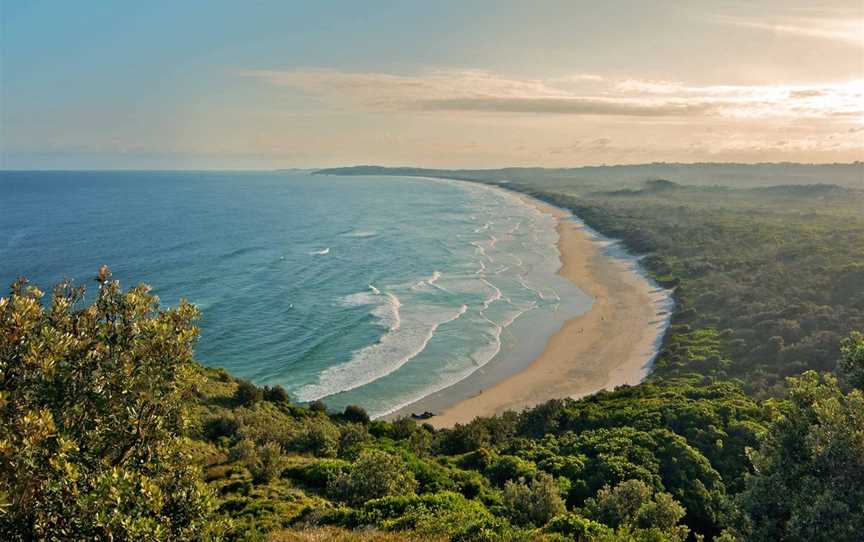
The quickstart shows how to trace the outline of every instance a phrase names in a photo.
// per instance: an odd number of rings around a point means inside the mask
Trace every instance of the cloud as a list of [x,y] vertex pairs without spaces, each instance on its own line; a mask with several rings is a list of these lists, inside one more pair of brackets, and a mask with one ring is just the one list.
[[802,37],[831,40],[864,47],[864,19],[859,18],[817,17],[776,17],[769,20],[738,16],[718,15],[707,16],[708,20],[722,24]]
[[417,108],[425,110],[524,113],[582,115],[647,116],[680,116],[704,113],[713,106],[708,104],[680,102],[642,103],[632,101],[574,97],[562,98],[506,98],[491,96],[486,97],[425,100],[409,104],[409,108]]
[[754,118],[864,118],[864,80],[828,85],[711,85],[695,86],[673,81],[656,81],[633,78],[613,80],[589,74],[581,74],[544,80],[510,78],[486,71],[435,71],[412,75],[402,75],[362,72],[345,72],[321,69],[286,71],[245,71],[242,75],[255,78],[280,89],[313,99],[320,107],[332,109],[399,113],[412,112],[453,112],[483,114],[597,116],[632,118],[661,117],[681,119],[691,117],[743,119]]

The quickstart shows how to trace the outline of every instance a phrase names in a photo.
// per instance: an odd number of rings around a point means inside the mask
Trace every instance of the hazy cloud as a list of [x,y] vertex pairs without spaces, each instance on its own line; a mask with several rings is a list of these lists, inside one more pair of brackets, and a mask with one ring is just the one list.
[[485,71],[437,71],[413,75],[341,72],[332,70],[309,69],[290,71],[248,71],[242,73],[291,92],[312,97],[323,107],[396,112],[415,111],[436,111],[585,116],[656,117],[803,118],[855,117],[864,115],[864,81],[860,80],[833,85],[718,85],[694,86],[672,81],[657,81],[629,78],[615,81],[589,74],[578,74],[545,80],[509,78]]
[[507,98],[488,96],[487,97],[426,100],[408,104],[409,108],[418,108],[424,110],[525,113],[583,115],[655,116],[674,116],[698,114],[704,113],[711,108],[711,104],[679,102],[641,103],[631,101],[576,97],[570,98]]
[[860,19],[860,13],[858,18],[820,17],[776,17],[769,19],[763,19],[737,16],[717,15],[708,16],[708,20],[723,24],[783,34],[843,42],[864,47],[864,19]]

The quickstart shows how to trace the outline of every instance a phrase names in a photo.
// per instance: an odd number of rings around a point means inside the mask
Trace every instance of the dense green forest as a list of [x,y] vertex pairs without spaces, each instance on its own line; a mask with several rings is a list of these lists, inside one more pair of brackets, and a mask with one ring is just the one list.
[[570,209],[588,223],[611,237],[619,238],[636,253],[647,255],[642,263],[660,283],[674,288],[678,309],[655,367],[655,377],[697,373],[720,379],[741,378],[747,391],[761,396],[782,394],[785,378],[807,370],[834,371],[841,339],[853,330],[864,329],[864,192],[829,185],[789,186],[740,190],[683,186],[655,180],[642,189],[599,192],[582,197],[539,192],[538,196]]
[[644,266],[660,282],[674,288],[678,308],[649,381],[582,399],[553,401],[521,413],[510,413],[438,431],[409,419],[390,422],[372,420],[357,406],[334,414],[321,403],[297,406],[280,387],[260,388],[217,369],[204,368],[192,358],[198,312],[190,303],[163,310],[145,285],[123,291],[105,267],[98,273],[96,302],[85,307],[81,289],[62,283],[49,296],[21,280],[0,303],[0,540],[372,540],[725,541],[858,541],[864,529],[864,337],[855,331],[864,329],[864,197],[859,190],[833,186],[722,188],[643,180],[605,186],[576,180],[530,183],[497,172],[479,180],[502,183],[573,210],[591,226],[645,255]]

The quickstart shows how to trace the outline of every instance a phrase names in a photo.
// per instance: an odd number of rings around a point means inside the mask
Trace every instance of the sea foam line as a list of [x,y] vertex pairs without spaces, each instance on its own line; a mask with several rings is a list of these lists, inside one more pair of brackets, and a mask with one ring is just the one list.
[[442,273],[436,270],[429,278],[421,280],[412,285],[410,289],[415,290],[421,288],[424,286],[430,286],[438,289],[442,291],[448,292],[450,291],[436,284],[436,282],[442,277]]
[[502,346],[501,337],[504,326],[500,326],[484,316],[487,321],[494,327],[493,339],[487,344],[484,352],[476,351],[470,354],[470,362],[452,377],[426,387],[410,395],[396,404],[381,412],[375,413],[373,417],[377,418],[394,413],[428,396],[450,387],[467,378],[491,361],[500,351]]
[[468,305],[463,305],[455,312],[427,325],[403,325],[399,312],[401,305],[397,296],[387,292],[391,307],[395,307],[396,320],[394,325],[376,343],[355,351],[350,361],[335,366],[329,367],[320,373],[318,383],[304,386],[295,393],[299,401],[312,401],[337,393],[351,390],[373,382],[395,371],[423,352],[439,327],[460,318],[468,309]]

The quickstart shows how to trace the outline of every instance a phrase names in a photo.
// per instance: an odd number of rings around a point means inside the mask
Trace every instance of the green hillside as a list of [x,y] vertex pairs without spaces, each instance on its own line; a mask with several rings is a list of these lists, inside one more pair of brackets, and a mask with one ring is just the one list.
[[[864,330],[864,194],[855,188],[820,185],[732,188],[654,180],[614,184],[512,179],[503,171],[474,174],[474,181],[501,183],[570,209],[602,234],[621,239],[660,283],[675,289],[676,310],[651,377],[645,383],[581,399],[553,401],[535,408],[437,431],[408,419],[394,422],[371,421],[360,407],[328,413],[322,404],[296,405],[281,388],[260,388],[192,360],[197,310],[188,303],[162,310],[145,286],[123,291],[107,269],[100,270],[95,304],[84,307],[82,291],[62,284],[49,296],[20,281],[0,303],[0,540],[271,540],[275,541],[508,540],[591,541],[774,540],[853,542],[864,532],[864,337],[855,331]],[[456,173],[416,170],[413,174],[455,177]]]

